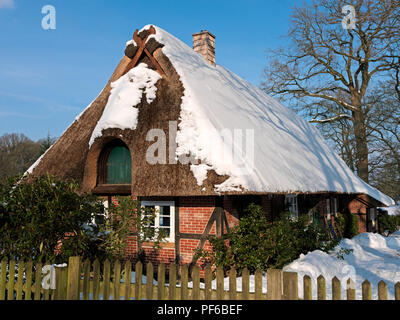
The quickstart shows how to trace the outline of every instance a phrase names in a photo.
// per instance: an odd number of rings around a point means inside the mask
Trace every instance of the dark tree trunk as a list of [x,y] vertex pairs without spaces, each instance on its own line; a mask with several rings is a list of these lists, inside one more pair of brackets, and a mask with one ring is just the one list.
[[358,108],[360,109],[352,112],[352,118],[354,129],[354,133],[356,141],[356,163],[358,176],[363,180],[368,183],[369,181],[369,170],[368,153],[369,153],[367,141],[367,136],[364,116],[362,108]]

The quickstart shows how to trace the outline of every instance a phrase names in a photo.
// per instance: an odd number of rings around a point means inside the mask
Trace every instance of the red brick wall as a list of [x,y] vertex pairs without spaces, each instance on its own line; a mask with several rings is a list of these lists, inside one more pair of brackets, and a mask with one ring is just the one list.
[[[202,234],[205,230],[207,224],[215,208],[215,197],[181,197],[179,200],[179,232],[193,234]],[[143,248],[149,261],[151,261],[155,264],[162,262],[168,264],[175,261],[176,255],[174,243],[162,244],[162,248],[158,250],[154,250],[150,244],[144,244]],[[179,241],[180,253],[179,259],[181,264],[187,264],[192,262],[193,255],[201,240],[181,238]],[[239,224],[239,215],[232,197],[226,196],[223,199],[223,205],[229,229]],[[355,199],[348,202],[348,207],[351,213],[359,215],[359,232],[366,232],[366,215],[361,215],[366,213],[366,205]],[[266,214],[269,219],[273,219],[272,211],[281,209],[283,198],[277,197],[261,196],[261,205]],[[128,247],[126,251],[126,257],[134,261],[137,254],[137,249],[136,236],[131,236],[128,241]],[[326,200],[321,200],[318,205],[322,216],[326,214]],[[214,222],[210,234],[216,235],[216,223]],[[207,240],[203,249],[212,250],[210,245]],[[229,232],[225,226],[224,233]],[[201,266],[201,260],[197,263]],[[331,209],[333,205],[331,202]],[[334,220],[332,215],[331,219]]]
[[[198,234],[202,234],[215,208],[214,197],[185,197],[179,199],[179,232],[183,233]],[[147,261],[150,261],[155,264],[162,262],[168,264],[174,262],[176,257],[175,247],[175,243],[166,243],[161,244],[161,249],[156,250],[152,248],[152,243],[145,243],[142,247],[146,254]],[[192,260],[194,252],[201,240],[185,239],[180,239],[180,263],[185,264],[190,263]],[[126,250],[126,258],[135,261],[137,257],[138,248],[137,247],[136,236],[131,236],[128,240],[128,246]],[[229,224],[233,226],[235,223],[235,217],[230,214],[227,218]],[[211,229],[210,234],[216,234],[216,225],[215,222]],[[212,248],[207,240],[204,249],[209,250]],[[158,199],[152,199],[156,201]]]
[[[204,232],[208,222],[215,208],[215,202],[214,197],[186,197],[180,198],[179,217],[179,224],[180,232],[183,233],[202,234]],[[181,238],[179,243],[180,247],[180,264],[186,264],[191,263],[194,253],[201,240]],[[216,223],[214,223],[209,234],[214,235],[216,234]],[[207,240],[203,249],[210,250],[211,248],[209,243]]]
[[272,199],[268,196],[262,196],[261,199],[261,206],[267,217],[268,221],[273,221],[272,204]]
[[[191,233],[202,234],[212,213],[214,209],[214,197],[186,197],[184,198],[180,198],[179,210],[180,216],[179,215],[180,229],[180,233]],[[215,234],[215,223],[211,231],[211,234]]]
[[[181,197],[179,200],[179,232],[193,234],[203,234],[210,218],[215,208],[215,197]],[[162,248],[158,250],[152,249],[151,243],[145,243],[142,247],[145,251],[147,260],[155,264],[162,262],[168,264],[175,261],[176,256],[175,247],[175,243],[170,243],[162,244]],[[201,240],[181,238],[179,241],[180,251],[179,259],[181,264],[188,264],[192,262],[194,253]],[[232,202],[228,197],[224,197],[223,204],[229,227],[231,228],[238,224],[239,219],[237,212],[234,208]],[[128,246],[126,250],[126,258],[136,262],[138,249],[135,235],[128,238]],[[216,235],[216,223],[214,222],[211,229],[210,234]],[[210,242],[206,241],[203,249],[207,250],[211,250]],[[204,261],[198,261],[197,264],[201,266]],[[225,226],[224,233],[229,232]]]
[[127,242],[127,247],[125,253],[126,258],[130,260],[132,260],[136,259],[136,255],[138,251],[137,244],[137,237],[135,236],[129,236]]
[[368,217],[366,216],[367,210],[367,206],[363,203],[357,200],[358,199],[354,199],[349,202],[348,207],[350,213],[357,215],[358,219],[358,223],[359,233],[361,233],[366,232],[367,224],[366,218]]
[[[224,197],[224,209],[225,213],[228,223],[230,229],[238,225],[239,221],[239,214],[236,208],[235,209],[231,198],[227,197]],[[228,232],[226,228],[226,226],[224,229],[224,233],[226,233]]]

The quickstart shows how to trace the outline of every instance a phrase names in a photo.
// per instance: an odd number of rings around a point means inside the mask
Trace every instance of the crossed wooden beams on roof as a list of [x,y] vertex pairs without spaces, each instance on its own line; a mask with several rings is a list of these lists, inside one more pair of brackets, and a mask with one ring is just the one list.
[[166,77],[166,75],[162,68],[158,62],[149,51],[146,47],[146,43],[150,35],[156,34],[156,29],[152,26],[151,26],[148,33],[145,37],[144,39],[141,39],[139,35],[138,30],[136,30],[133,36],[133,41],[137,44],[138,48],[135,55],[133,57],[127,66],[123,74],[124,75],[130,70],[136,66],[139,60],[144,53],[150,60],[152,64],[153,64],[157,71],[159,73],[164,77]]

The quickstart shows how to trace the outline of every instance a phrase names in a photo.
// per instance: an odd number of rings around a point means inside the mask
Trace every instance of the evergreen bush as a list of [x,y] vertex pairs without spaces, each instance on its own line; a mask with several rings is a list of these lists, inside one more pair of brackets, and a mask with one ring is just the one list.
[[359,234],[358,221],[358,216],[355,214],[353,214],[348,211],[344,212],[346,213],[338,213],[336,220],[336,223],[343,237],[346,238],[350,239]]
[[308,216],[302,216],[294,221],[290,214],[286,212],[281,214],[279,220],[272,222],[268,222],[261,207],[257,205],[252,204],[245,210],[245,214],[240,220],[238,226],[232,229],[225,239],[212,236],[208,238],[212,247],[212,251],[202,250],[196,250],[196,257],[202,260],[204,264],[213,264],[226,270],[234,267],[240,270],[246,267],[251,271],[255,271],[256,269],[265,270],[269,268],[280,268],[298,258],[300,254],[319,249],[327,252],[333,248],[338,242],[330,239],[328,231],[309,223]]
[[134,200],[130,197],[118,197],[119,205],[112,205],[106,210],[102,200],[94,195],[86,193],[79,193],[79,185],[73,181],[63,181],[49,175],[40,177],[27,176],[22,179],[18,177],[10,178],[0,184],[0,258],[18,259],[57,263],[67,262],[69,256],[80,256],[84,258],[103,260],[107,258],[111,260],[123,258],[127,242],[127,238],[132,231],[137,231],[139,242],[151,238],[156,248],[165,236],[151,225],[156,213],[141,207],[139,202]]

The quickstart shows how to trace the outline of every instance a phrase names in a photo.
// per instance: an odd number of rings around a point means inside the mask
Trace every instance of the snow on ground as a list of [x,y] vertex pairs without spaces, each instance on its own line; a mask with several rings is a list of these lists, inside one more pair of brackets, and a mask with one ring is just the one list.
[[[361,286],[363,281],[368,279],[372,287],[372,299],[376,300],[378,296],[377,292],[378,282],[384,280],[388,287],[388,299],[394,299],[394,286],[396,282],[400,282],[400,232],[397,232],[388,237],[377,234],[369,233],[363,233],[358,235],[351,239],[343,239],[337,247],[332,252],[328,254],[318,250],[302,255],[296,260],[284,268],[284,271],[290,271],[297,272],[299,276],[299,296],[303,297],[303,275],[309,275],[312,279],[312,285],[313,299],[316,299],[316,280],[319,275],[323,275],[326,279],[327,295],[327,299],[331,299],[331,279],[335,276],[341,280],[342,299],[346,299],[347,280],[349,277],[356,281],[356,300],[362,299]],[[348,254],[343,254],[343,249],[352,249],[353,251]],[[336,257],[342,252],[343,260]]]
[[[298,284],[299,298],[303,298],[303,277],[308,274],[312,280],[312,287],[313,299],[317,299],[317,290],[316,279],[321,275],[325,276],[326,284],[326,296],[328,300],[332,299],[332,287],[331,282],[332,278],[336,276],[341,282],[341,286],[342,290],[341,295],[342,299],[346,299],[347,280],[349,277],[356,281],[356,299],[361,301],[362,297],[361,286],[363,281],[367,279],[370,281],[372,288],[372,299],[377,301],[378,297],[377,289],[379,281],[384,280],[388,286],[388,300],[394,300],[394,286],[396,282],[400,282],[400,230],[387,237],[378,234],[368,233],[364,233],[357,236],[352,239],[343,239],[337,247],[332,252],[328,254],[319,250],[311,252],[305,255],[301,255],[299,259],[284,267],[284,271],[298,272]],[[263,293],[266,293],[267,285],[267,277],[263,274],[262,281]],[[242,277],[237,277],[237,291],[242,292]],[[254,276],[250,275],[250,292],[254,292]],[[224,289],[229,291],[229,278],[224,278]],[[342,249],[353,249],[351,253],[345,254]],[[216,290],[216,281],[212,281],[212,288]],[[337,257],[343,255],[343,260]],[[204,284],[201,284],[201,288],[204,288]],[[190,288],[193,283],[189,283]]]

